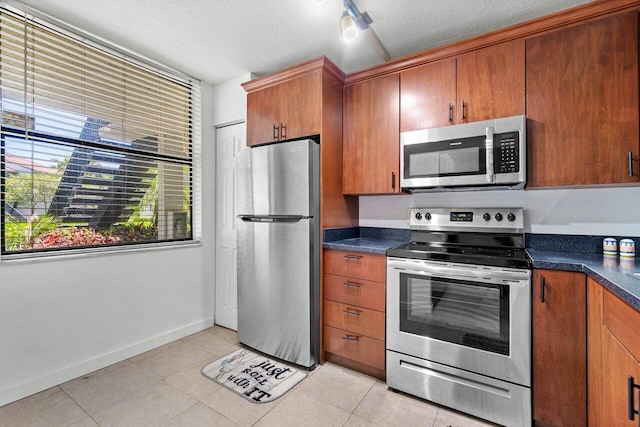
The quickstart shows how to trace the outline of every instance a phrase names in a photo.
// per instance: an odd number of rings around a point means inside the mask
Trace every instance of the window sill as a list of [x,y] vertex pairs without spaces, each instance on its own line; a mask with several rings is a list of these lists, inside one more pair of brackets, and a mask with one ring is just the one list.
[[4,255],[0,256],[0,264],[11,263],[64,260],[73,259],[115,255],[131,254],[135,253],[185,249],[204,246],[201,240],[194,240],[192,241],[186,241],[159,243],[154,243],[128,246],[106,247],[71,249],[52,252],[30,253],[26,254]]

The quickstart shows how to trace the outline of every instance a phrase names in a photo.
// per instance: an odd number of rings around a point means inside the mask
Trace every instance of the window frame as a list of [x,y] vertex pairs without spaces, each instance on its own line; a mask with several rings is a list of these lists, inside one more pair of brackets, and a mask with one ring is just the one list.
[[[201,151],[202,147],[201,132],[201,82],[181,72],[165,66],[49,16],[45,15],[30,7],[22,5],[16,6],[0,0],[0,8],[19,17],[25,21],[31,21],[49,28],[80,43],[87,45],[102,52],[107,56],[113,56],[121,60],[143,68],[159,76],[183,85],[188,88],[189,99],[188,130],[188,157],[181,157],[163,153],[152,153],[148,151],[122,147],[99,141],[91,141],[20,128],[5,125],[0,121],[0,262],[14,259],[47,257],[65,255],[93,254],[104,252],[126,252],[201,244],[202,228],[202,190]],[[7,175],[5,157],[5,138],[12,138],[37,141],[46,144],[57,144],[71,148],[77,147],[106,150],[112,153],[137,155],[145,159],[185,166],[188,168],[188,173],[189,207],[188,212],[190,220],[188,237],[150,240],[139,242],[131,241],[105,244],[18,250],[6,251],[5,227],[6,223],[5,203],[6,196],[5,191]],[[16,134],[15,129],[24,132],[24,136]],[[4,133],[9,129],[14,129],[8,134]],[[169,212],[162,211],[163,216]]]

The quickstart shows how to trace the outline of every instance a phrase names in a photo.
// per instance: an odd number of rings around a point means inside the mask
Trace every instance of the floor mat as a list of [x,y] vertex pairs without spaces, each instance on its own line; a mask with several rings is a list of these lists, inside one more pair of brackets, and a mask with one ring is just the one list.
[[279,398],[307,376],[306,372],[250,351],[245,349],[238,349],[230,354],[204,366],[202,370],[202,375],[216,382],[253,403],[266,403]]

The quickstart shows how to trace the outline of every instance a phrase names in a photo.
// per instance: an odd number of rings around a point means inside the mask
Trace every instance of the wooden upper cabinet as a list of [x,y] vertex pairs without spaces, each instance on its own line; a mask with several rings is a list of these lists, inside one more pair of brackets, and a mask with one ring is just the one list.
[[479,121],[525,114],[525,59],[524,40],[520,39],[501,43],[447,59],[426,64],[401,72],[401,132],[432,128],[452,124]]
[[255,145],[280,140],[285,140],[320,134],[322,71],[315,71],[264,88],[253,92],[249,92],[247,96],[247,145]]
[[547,426],[572,426],[581,427],[587,425],[587,385],[586,276],[582,273],[534,269],[532,278],[533,348],[533,415],[536,425]]
[[453,123],[455,119],[456,87],[456,60],[452,58],[419,66],[400,73],[400,96],[401,110],[400,131],[404,132],[444,126]]
[[[526,43],[526,78],[528,133],[528,187],[564,186],[639,182],[638,158],[640,154],[638,92],[638,14],[634,11],[602,18],[528,39]],[[629,159],[631,154],[634,176],[630,176]]]
[[457,57],[457,123],[462,123],[479,121],[525,114],[525,44],[523,39],[517,39],[473,51]]
[[391,194],[400,192],[399,173],[399,76],[395,74],[353,84],[344,88],[343,115],[344,155],[343,194]]

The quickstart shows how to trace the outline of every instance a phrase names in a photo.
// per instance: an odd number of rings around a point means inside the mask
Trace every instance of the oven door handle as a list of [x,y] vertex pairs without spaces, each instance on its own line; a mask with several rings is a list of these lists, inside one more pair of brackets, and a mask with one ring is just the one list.
[[486,158],[486,183],[493,183],[495,179],[494,166],[493,158],[494,142],[494,127],[486,127],[486,138],[485,142]]
[[[485,270],[476,270],[471,268],[444,266],[423,263],[421,262],[417,265],[405,265],[399,266],[393,261],[388,261],[389,268],[413,274],[422,275],[429,275],[434,276],[467,279],[490,279],[491,282],[499,281],[517,282],[524,281],[528,281],[530,276],[530,270],[514,271],[507,271],[498,269],[489,271]],[[400,261],[398,264],[404,262]]]

